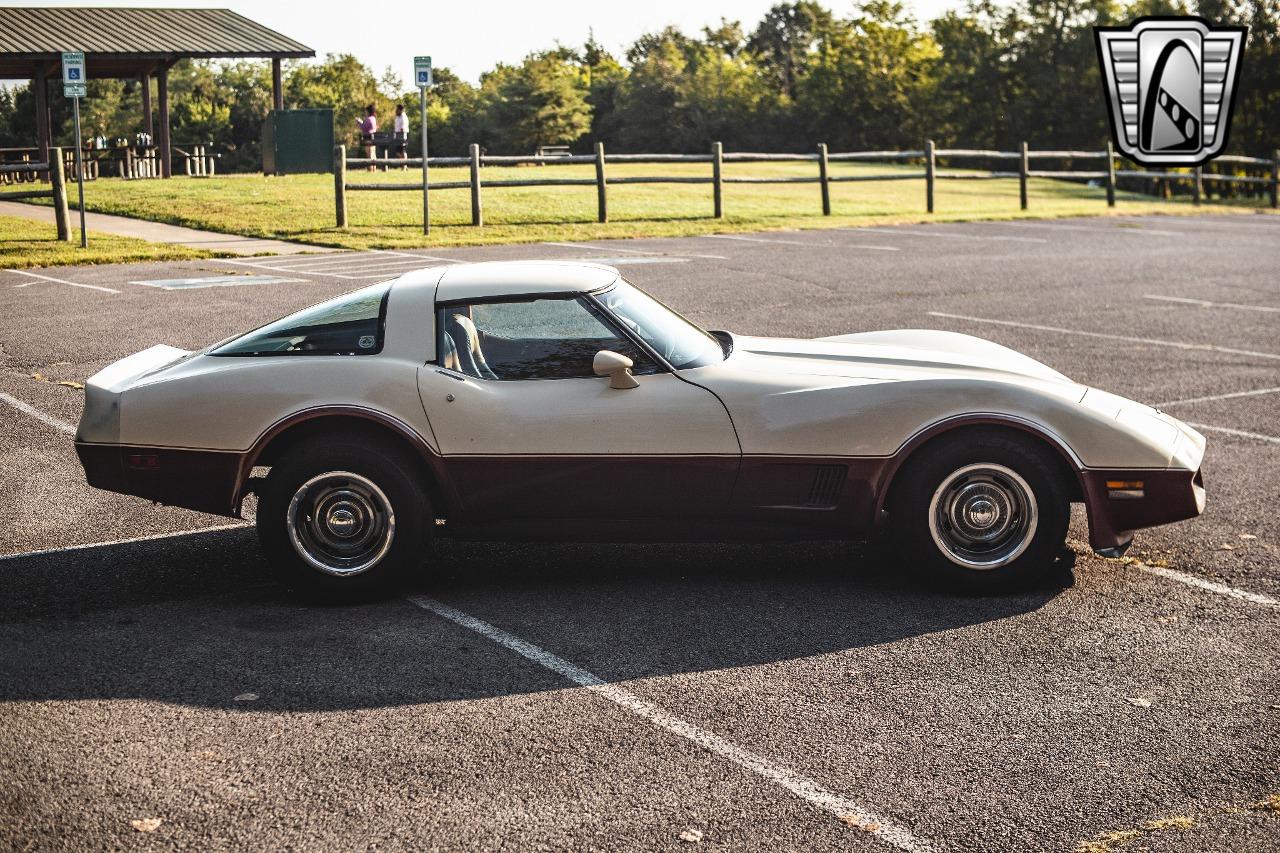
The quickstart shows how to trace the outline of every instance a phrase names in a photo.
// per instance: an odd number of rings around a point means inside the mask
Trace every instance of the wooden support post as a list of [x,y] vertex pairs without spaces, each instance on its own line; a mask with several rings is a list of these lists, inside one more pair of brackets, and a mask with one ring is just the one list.
[[723,218],[722,189],[722,168],[723,152],[722,143],[717,141],[712,144],[713,164],[713,191],[714,217],[718,219]]
[[471,205],[472,221],[472,226],[483,226],[480,167],[480,146],[476,143],[472,143],[469,148],[470,158]]
[[927,140],[925,144],[926,209],[928,213],[934,213],[934,202],[936,162],[935,153],[935,145],[933,140]]
[[37,136],[38,160],[48,163],[50,146],[52,142],[51,118],[47,94],[47,78],[49,67],[49,63],[40,63],[37,67],[36,74],[33,80],[33,94],[35,103]]
[[63,154],[61,148],[50,148],[49,170],[58,241],[70,242],[69,211],[65,177]]
[[135,156],[133,147],[127,144],[124,150],[124,157],[121,162],[122,176],[127,179],[132,179],[136,177],[134,160]]
[[149,70],[140,76],[143,117],[143,130],[154,142],[155,136],[155,128],[151,90],[151,75]]
[[170,106],[168,81],[169,65],[161,65],[157,74],[159,109],[159,122],[158,149],[160,161],[159,166],[159,175],[163,178],[170,178],[172,174],[171,139],[170,130]]
[[603,142],[596,142],[595,163],[597,190],[598,223],[608,223],[607,189],[605,165],[605,151]]
[[1270,200],[1270,205],[1273,209],[1280,206],[1280,149],[1273,152],[1273,157],[1271,165]]
[[348,224],[346,197],[346,145],[337,145],[334,150],[334,159],[333,166],[335,186],[335,208],[336,228],[346,228]]
[[284,110],[282,78],[282,60],[279,58],[272,58],[272,80],[273,108],[276,110]]
[[1193,198],[1193,204],[1199,206],[1201,203],[1203,191],[1202,170],[1202,166],[1196,166],[1193,170],[1193,186],[1192,190]]
[[820,186],[821,190],[822,212],[824,216],[831,216],[830,187],[828,169],[828,151],[826,143],[819,143],[818,148]]
[[1024,211],[1028,209],[1028,190],[1027,186],[1029,167],[1029,159],[1028,142],[1022,141],[1020,148],[1019,171],[1020,209]]
[[1108,140],[1106,144],[1107,173],[1106,184],[1106,196],[1108,208],[1115,208],[1116,199],[1115,195],[1116,189],[1115,162],[1113,141]]

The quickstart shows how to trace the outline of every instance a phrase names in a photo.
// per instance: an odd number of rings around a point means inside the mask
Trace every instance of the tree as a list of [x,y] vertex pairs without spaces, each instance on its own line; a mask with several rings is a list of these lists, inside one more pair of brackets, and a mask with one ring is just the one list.
[[784,95],[790,98],[795,97],[797,82],[808,65],[809,55],[823,35],[831,29],[834,19],[830,12],[812,0],[801,0],[795,3],[774,5],[751,35],[746,47],[756,55],[763,66],[770,71]]
[[532,54],[519,66],[500,66],[482,78],[481,91],[487,102],[488,128],[494,141],[508,150],[530,151],[540,145],[571,144],[588,132],[591,120],[586,77],[572,53],[561,49]]

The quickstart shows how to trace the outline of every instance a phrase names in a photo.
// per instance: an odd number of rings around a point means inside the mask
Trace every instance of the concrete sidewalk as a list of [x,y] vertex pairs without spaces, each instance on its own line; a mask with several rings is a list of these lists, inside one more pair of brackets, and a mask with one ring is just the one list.
[[[281,255],[335,251],[334,249],[269,239],[255,238],[207,231],[107,214],[88,212],[86,216],[86,227],[91,231],[136,238],[152,242],[173,244],[211,251],[227,252],[239,255]],[[51,228],[55,227],[54,212],[52,207],[0,200],[0,214],[30,219],[45,223]],[[72,231],[79,231],[79,214],[74,208],[71,212]]]

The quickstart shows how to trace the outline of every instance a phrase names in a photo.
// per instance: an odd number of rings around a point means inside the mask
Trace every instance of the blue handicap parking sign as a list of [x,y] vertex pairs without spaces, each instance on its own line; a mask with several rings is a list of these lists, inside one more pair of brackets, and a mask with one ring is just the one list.
[[425,70],[419,70],[417,76],[417,82],[420,84],[428,84],[430,81],[430,72],[424,69]]
[[81,69],[73,67],[67,69],[68,73],[67,75],[69,80],[77,80],[81,79]]

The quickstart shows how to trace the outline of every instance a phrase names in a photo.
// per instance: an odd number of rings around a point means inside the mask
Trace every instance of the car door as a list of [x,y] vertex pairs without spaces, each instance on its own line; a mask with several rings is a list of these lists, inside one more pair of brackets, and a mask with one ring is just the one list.
[[[446,304],[437,308],[438,361],[419,370],[419,389],[425,411],[466,517],[474,521],[520,518],[645,518],[711,516],[727,510],[740,458],[740,448],[730,418],[717,396],[665,369],[616,327],[612,319],[586,298],[569,296]],[[633,359],[638,388],[612,389],[608,378],[593,375],[592,360],[600,350],[612,350]]]

